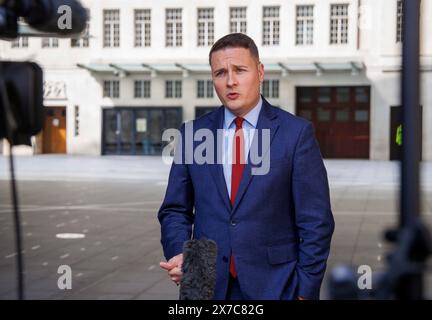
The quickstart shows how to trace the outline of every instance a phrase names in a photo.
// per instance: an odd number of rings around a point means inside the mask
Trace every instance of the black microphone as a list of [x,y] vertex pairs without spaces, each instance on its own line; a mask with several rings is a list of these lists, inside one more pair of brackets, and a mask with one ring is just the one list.
[[185,241],[183,248],[182,278],[180,284],[180,300],[209,300],[213,299],[216,280],[216,268],[217,248],[216,241],[205,239],[193,240]]
[[61,37],[70,35],[79,34],[85,30],[88,17],[87,10],[83,7],[79,1],[75,0],[4,0],[3,3],[4,7],[14,11],[18,16],[23,17],[30,27],[45,33],[52,33]]

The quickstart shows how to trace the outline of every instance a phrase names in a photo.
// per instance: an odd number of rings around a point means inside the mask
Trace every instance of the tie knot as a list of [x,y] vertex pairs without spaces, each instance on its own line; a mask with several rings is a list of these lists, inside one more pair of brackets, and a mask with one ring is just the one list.
[[236,117],[234,121],[236,126],[236,129],[240,129],[242,128],[242,124],[244,120],[244,118],[240,117]]

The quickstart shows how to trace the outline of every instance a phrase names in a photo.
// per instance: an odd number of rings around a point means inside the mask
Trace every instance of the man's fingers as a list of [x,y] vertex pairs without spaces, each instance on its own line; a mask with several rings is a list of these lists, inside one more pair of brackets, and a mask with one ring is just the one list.
[[181,261],[160,262],[159,266],[169,272],[168,273],[168,274],[173,282],[178,286],[180,284],[182,273],[181,269],[182,261],[180,260]]
[[182,272],[180,268],[178,267],[176,267],[169,270],[168,274],[172,277],[178,276],[176,277],[178,277],[182,275]]
[[171,277],[171,280],[175,283],[177,284],[175,285],[179,285],[181,280],[181,278],[179,277]]
[[174,265],[168,262],[160,262],[160,267],[168,271],[174,268]]
[[176,285],[179,285],[181,280],[182,274],[181,269],[179,267],[175,267],[170,271],[168,273],[172,281],[176,283]]

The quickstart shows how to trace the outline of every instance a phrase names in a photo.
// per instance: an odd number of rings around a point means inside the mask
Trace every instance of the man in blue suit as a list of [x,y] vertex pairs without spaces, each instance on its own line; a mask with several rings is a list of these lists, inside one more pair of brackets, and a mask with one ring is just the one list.
[[[187,125],[183,125],[181,131],[181,156],[172,165],[165,198],[158,214],[161,225],[161,241],[167,261],[159,263],[177,285],[181,281],[182,250],[184,242],[192,238],[197,239],[203,238],[215,240],[218,248],[217,263],[217,277],[214,299],[319,299],[320,288],[325,271],[334,227],[334,222],[330,204],[327,175],[311,123],[269,104],[260,94],[260,85],[264,78],[264,68],[259,59],[258,50],[253,40],[244,34],[234,33],[223,37],[214,44],[209,55],[213,82],[219,98],[223,104],[220,108],[192,122],[193,133],[205,130],[210,131],[215,138],[222,129],[224,139],[222,144],[217,142],[210,158],[224,161],[186,161],[187,155],[186,145],[191,142],[195,151],[198,145],[197,141],[188,141]],[[255,153],[254,144],[261,153],[263,173],[256,173],[257,165],[252,158]],[[265,132],[270,133],[266,141]]]

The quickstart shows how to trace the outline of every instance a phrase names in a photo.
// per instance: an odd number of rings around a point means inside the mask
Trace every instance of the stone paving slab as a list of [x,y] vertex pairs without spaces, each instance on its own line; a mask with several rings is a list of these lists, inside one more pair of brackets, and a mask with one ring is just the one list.
[[[21,209],[24,244],[26,295],[29,299],[178,299],[178,289],[158,266],[163,257],[160,242],[160,230],[156,214],[165,193],[169,167],[161,162],[160,157],[120,157],[44,156],[17,157],[16,162]],[[331,192],[332,206],[336,224],[328,266],[327,276],[331,269],[341,263],[352,265],[370,265],[373,271],[384,270],[386,255],[393,247],[382,238],[383,229],[397,225],[398,191],[398,163],[381,161],[326,160]],[[7,158],[0,157],[0,299],[16,299],[16,261],[10,200],[8,166]],[[422,163],[423,219],[432,227],[432,163]],[[72,269],[73,286],[71,290],[61,290],[57,287],[58,269],[60,265],[69,265]],[[57,234],[78,233],[85,236],[81,239],[58,239]],[[426,292],[432,297],[432,274],[426,276]],[[326,298],[327,277],[323,285],[322,298]]]

